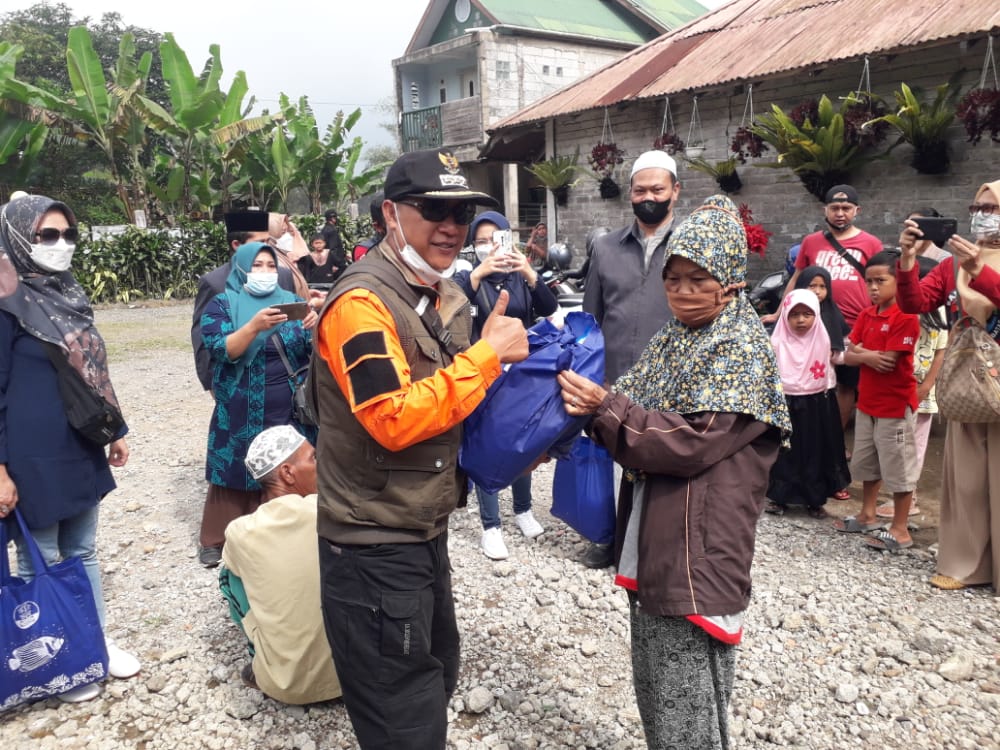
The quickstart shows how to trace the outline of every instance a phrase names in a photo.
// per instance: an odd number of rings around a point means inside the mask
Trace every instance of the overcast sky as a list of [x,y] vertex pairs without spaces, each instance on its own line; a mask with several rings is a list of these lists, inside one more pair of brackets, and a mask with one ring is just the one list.
[[[105,12],[120,12],[124,23],[163,33],[172,32],[198,74],[208,56],[209,44],[219,44],[226,88],[237,70],[245,70],[250,91],[264,107],[275,108],[281,91],[294,99],[306,94],[323,129],[340,108],[348,112],[359,106],[364,114],[352,132],[370,143],[388,143],[390,137],[377,123],[392,119],[374,109],[379,102],[393,95],[391,60],[402,55],[428,3],[424,0],[277,0],[242,0],[238,3],[221,3],[210,0],[164,0],[139,4],[133,0],[63,0],[79,17],[89,16],[98,21]],[[34,0],[4,0],[4,12],[34,6]],[[700,0],[704,6],[716,7],[726,0]]]

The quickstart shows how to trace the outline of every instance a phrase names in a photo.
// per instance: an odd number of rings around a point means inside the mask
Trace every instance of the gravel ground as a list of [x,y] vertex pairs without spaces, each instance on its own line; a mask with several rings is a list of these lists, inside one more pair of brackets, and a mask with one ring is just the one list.
[[[70,706],[51,699],[0,715],[0,747],[7,749],[230,748],[356,748],[344,707],[338,702],[296,708],[279,704],[243,686],[237,674],[247,655],[218,591],[216,574],[197,565],[195,545],[204,490],[203,454],[211,400],[197,385],[187,338],[190,304],[170,305],[99,310],[97,319],[110,347],[113,379],[130,425],[131,461],[117,473],[119,488],[103,502],[100,539],[111,632],[119,644],[141,656],[144,670],[134,679],[108,682],[99,700]],[[1000,748],[1000,599],[983,589],[949,593],[933,591],[926,583],[933,570],[932,550],[925,543],[894,557],[863,550],[858,539],[836,534],[828,524],[790,513],[761,519],[755,570],[755,591],[739,653],[730,733],[736,748]],[[451,540],[455,593],[464,650],[459,688],[450,708],[449,748],[643,748],[644,741],[632,690],[625,597],[607,571],[588,571],[574,561],[584,545],[549,513],[552,465],[536,472],[535,512],[547,531],[535,541],[523,540],[512,523],[509,495],[501,498],[510,560],[494,564],[478,552],[479,516],[461,509],[452,516]]]

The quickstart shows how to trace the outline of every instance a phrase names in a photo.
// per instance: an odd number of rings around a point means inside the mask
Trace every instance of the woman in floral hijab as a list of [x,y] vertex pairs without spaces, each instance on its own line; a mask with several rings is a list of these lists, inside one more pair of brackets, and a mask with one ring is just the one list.
[[608,392],[570,371],[558,375],[569,415],[592,414],[591,433],[626,470],[620,496],[616,539],[617,583],[627,589],[630,602],[634,685],[649,747],[728,748],[727,710],[735,669],[734,645],[741,640],[743,614],[749,602],[756,523],[763,507],[770,468],[791,430],[773,351],[745,293],[747,239],[736,206],[725,196],[712,196],[671,235],[663,275],[668,302],[675,317],[655,335],[635,365]]

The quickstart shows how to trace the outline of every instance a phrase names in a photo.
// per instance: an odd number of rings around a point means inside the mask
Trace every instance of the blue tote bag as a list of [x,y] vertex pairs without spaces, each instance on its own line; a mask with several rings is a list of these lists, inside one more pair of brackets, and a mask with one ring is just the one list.
[[576,440],[568,457],[559,459],[554,474],[552,515],[562,520],[588,540],[601,544],[608,544],[614,540],[616,519],[615,512],[613,461],[609,453],[586,436],[582,436]]
[[508,485],[542,455],[563,455],[568,449],[570,441],[580,432],[588,417],[571,417],[566,413],[556,376],[560,371],[570,369],[598,384],[604,381],[604,339],[596,320],[588,312],[572,312],[567,315],[562,329],[545,320],[528,329],[529,356],[523,361],[510,365],[491,386],[482,402],[466,420],[459,460],[460,465],[478,486],[493,494]]
[[15,509],[15,515],[32,560],[36,578],[28,582],[11,575],[7,558],[8,522],[0,523],[0,678],[0,711],[25,702],[52,696],[102,679],[107,675],[108,655],[91,586],[80,558],[71,558],[51,566],[47,566],[20,513]]

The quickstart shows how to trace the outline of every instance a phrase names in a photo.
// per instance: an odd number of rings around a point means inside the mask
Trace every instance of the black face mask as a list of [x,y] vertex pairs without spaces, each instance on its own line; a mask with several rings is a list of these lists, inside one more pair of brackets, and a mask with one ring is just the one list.
[[636,203],[632,203],[632,209],[637,219],[644,224],[656,226],[663,222],[670,210],[671,200],[667,199],[668,200],[660,202],[652,200],[646,200]]

